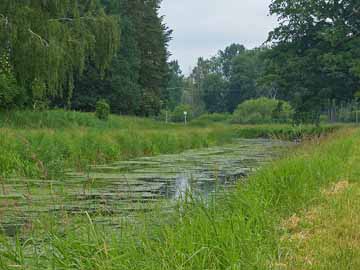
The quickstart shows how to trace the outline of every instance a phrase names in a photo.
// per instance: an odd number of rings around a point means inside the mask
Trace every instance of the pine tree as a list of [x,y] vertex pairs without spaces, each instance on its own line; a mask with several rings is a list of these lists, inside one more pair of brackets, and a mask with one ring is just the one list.
[[160,6],[162,0],[151,0],[145,1],[143,21],[139,33],[139,42],[141,54],[140,84],[144,90],[142,100],[141,107],[143,115],[150,115],[159,113],[163,103],[168,95],[166,88],[168,81],[168,64],[167,62],[169,55],[167,48],[168,42],[171,40],[171,32],[163,22],[163,17],[160,17],[158,13]]
[[167,47],[171,32],[163,23],[163,18],[158,13],[160,1],[128,0],[104,0],[103,3],[108,14],[118,14],[121,18],[121,43],[117,55],[113,58],[111,66],[103,82],[98,82],[104,78],[94,75],[95,66],[91,66],[82,78],[80,78],[76,84],[74,104],[76,109],[88,109],[94,106],[96,100],[87,98],[88,88],[94,85],[100,86],[95,89],[92,88],[93,96],[97,98],[104,98],[108,100],[111,106],[113,113],[142,115],[147,116],[157,114],[166,103],[166,99],[168,99],[167,88],[169,77],[167,60],[169,55]]

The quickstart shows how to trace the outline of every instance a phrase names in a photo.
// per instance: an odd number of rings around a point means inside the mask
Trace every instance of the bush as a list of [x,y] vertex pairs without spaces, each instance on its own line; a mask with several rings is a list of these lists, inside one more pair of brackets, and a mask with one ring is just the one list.
[[293,110],[288,102],[263,97],[263,98],[249,100],[239,105],[233,115],[232,120],[233,123],[248,124],[257,124],[280,123],[287,123],[291,121],[293,114]]
[[15,78],[12,74],[8,74],[0,73],[0,108],[6,108],[15,107],[15,104],[19,103],[20,97],[21,93],[22,95],[22,90],[18,85]]
[[101,100],[96,103],[96,111],[95,113],[98,119],[99,118],[101,120],[108,120],[110,112],[110,106],[105,100]]
[[182,104],[184,105],[181,105],[177,106],[171,114],[171,120],[174,122],[184,122],[184,113],[186,110],[187,114],[188,112],[187,117],[188,122],[192,117],[192,110],[191,106]]

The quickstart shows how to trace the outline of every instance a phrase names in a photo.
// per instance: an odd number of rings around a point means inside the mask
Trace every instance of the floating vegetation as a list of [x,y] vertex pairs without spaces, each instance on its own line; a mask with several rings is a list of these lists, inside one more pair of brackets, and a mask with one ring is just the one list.
[[71,215],[87,212],[92,216],[97,223],[97,216],[102,224],[119,225],[113,222],[113,217],[134,215],[139,211],[148,211],[161,201],[174,202],[190,190],[195,194],[200,194],[206,196],[214,192],[217,187],[231,187],[238,179],[247,175],[280,153],[281,148],[290,144],[282,141],[263,139],[242,139],[228,145],[198,150],[190,150],[178,155],[163,155],[152,157],[147,157],[129,161],[121,161],[106,165],[90,167],[88,171],[83,173],[73,172],[67,172],[65,178],[61,180],[23,179],[19,178],[9,179],[3,183],[4,187],[4,194],[0,195],[0,207],[1,223],[8,233],[12,233],[40,215],[46,213],[60,213],[65,212]]

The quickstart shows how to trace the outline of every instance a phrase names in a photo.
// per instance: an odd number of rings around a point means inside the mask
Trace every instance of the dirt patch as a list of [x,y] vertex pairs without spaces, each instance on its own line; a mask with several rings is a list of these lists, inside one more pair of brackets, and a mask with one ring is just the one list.
[[350,186],[350,185],[349,181],[345,180],[338,182],[333,185],[328,189],[323,191],[324,194],[328,196],[331,196],[336,195],[340,193],[342,193],[347,190]]
[[288,230],[293,231],[297,229],[299,225],[300,221],[301,223],[301,218],[296,215],[298,214],[294,214],[294,215],[287,219],[282,222],[282,227]]
[[299,270],[310,269],[360,269],[360,236],[358,228],[360,221],[359,217],[360,209],[360,185],[344,180],[336,183],[332,185],[327,189],[323,191],[324,201],[320,204],[314,207],[294,215],[282,222],[282,229],[285,231],[281,238],[282,252],[278,261],[273,265],[276,270],[285,269]]

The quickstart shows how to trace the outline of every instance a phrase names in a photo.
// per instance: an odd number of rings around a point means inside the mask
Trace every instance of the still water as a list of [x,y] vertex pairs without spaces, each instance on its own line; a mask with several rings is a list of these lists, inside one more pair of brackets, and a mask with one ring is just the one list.
[[239,139],[228,145],[197,150],[191,150],[178,154],[141,158],[129,161],[121,161],[107,165],[90,167],[88,171],[83,173],[68,172],[65,179],[51,181],[31,179],[9,179],[5,181],[0,194],[0,227],[8,234],[13,234],[20,228],[43,214],[67,213],[71,215],[77,215],[86,211],[94,217],[95,221],[116,226],[116,217],[130,216],[140,211],[150,211],[153,205],[158,205],[158,201],[173,202],[182,197],[187,191],[204,196],[211,194],[219,187],[228,188],[262,166],[264,164],[279,156],[291,143],[276,140],[260,139]]

